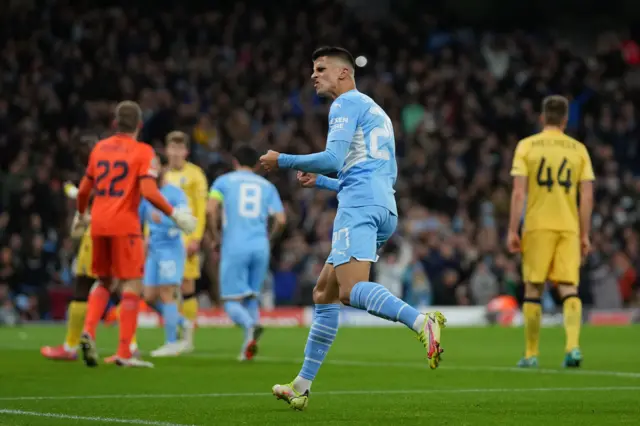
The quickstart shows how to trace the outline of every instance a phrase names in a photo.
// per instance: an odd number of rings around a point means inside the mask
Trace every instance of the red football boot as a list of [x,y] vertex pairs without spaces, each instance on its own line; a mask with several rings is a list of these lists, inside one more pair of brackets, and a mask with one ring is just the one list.
[[77,351],[73,350],[67,350],[63,344],[58,346],[46,346],[42,347],[40,351],[42,355],[46,358],[53,360],[66,361],[75,361],[77,358]]

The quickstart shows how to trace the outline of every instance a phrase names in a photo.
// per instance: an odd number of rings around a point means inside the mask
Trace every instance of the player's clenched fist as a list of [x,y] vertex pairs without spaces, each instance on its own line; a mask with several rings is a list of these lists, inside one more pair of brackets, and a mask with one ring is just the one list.
[[260,162],[263,168],[267,171],[278,170],[278,158],[280,154],[277,151],[269,150],[268,152],[260,157]]
[[305,188],[312,188],[316,186],[316,184],[317,174],[298,171],[297,174],[297,179],[301,186]]

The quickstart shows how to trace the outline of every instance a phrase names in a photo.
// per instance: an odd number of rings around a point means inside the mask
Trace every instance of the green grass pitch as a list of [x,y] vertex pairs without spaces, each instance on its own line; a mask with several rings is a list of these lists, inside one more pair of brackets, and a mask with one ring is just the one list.
[[[39,346],[60,343],[65,332],[61,326],[0,329],[0,425],[94,425],[98,424],[183,425],[318,425],[444,425],[459,426],[494,425],[539,426],[640,425],[640,328],[585,328],[582,334],[584,365],[579,371],[561,370],[564,337],[562,328],[542,329],[541,366],[536,372],[513,369],[522,352],[523,334],[522,329],[500,328],[452,328],[443,330],[443,362],[440,369],[431,372],[424,360],[424,351],[410,331],[400,328],[345,328],[340,330],[336,341],[313,386],[307,412],[296,412],[270,394],[273,383],[288,383],[298,373],[307,333],[306,329],[267,329],[256,361],[242,364],[235,361],[242,334],[238,329],[198,329],[196,336],[197,350],[193,355],[157,360],[155,369],[126,369],[105,365],[90,370],[81,362],[53,362],[40,357]],[[139,343],[144,350],[154,349],[162,342],[162,329],[139,331]],[[116,346],[116,328],[99,330],[99,345],[108,356]]]

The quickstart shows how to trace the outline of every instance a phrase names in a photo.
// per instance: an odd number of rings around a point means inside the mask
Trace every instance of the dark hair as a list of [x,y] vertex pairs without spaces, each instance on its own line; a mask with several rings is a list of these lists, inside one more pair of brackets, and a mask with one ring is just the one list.
[[116,106],[115,113],[115,127],[118,132],[127,133],[134,133],[138,128],[142,120],[142,111],[138,104],[132,101],[123,101]]
[[351,67],[355,69],[355,62],[353,57],[351,53],[346,49],[341,47],[333,46],[323,46],[315,50],[312,55],[312,61],[315,61],[319,58],[324,56],[333,57],[337,57],[347,62]]
[[569,102],[567,98],[559,95],[552,95],[544,98],[542,105],[542,110],[543,120],[545,124],[553,126],[560,126],[567,119],[569,106]]
[[254,148],[247,144],[243,144],[236,147],[233,151],[232,155],[241,166],[253,167],[257,164],[259,157],[258,152]]
[[189,136],[184,132],[177,130],[176,130],[167,134],[165,138],[165,143],[167,144],[171,143],[182,144],[189,148]]

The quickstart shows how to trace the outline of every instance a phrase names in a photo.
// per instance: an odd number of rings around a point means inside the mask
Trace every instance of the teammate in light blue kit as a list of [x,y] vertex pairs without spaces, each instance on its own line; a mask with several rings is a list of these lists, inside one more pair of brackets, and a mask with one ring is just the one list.
[[[217,225],[222,206],[222,223],[221,260],[219,270],[221,293],[225,311],[236,325],[241,326],[246,334],[239,358],[241,360],[251,360],[257,352],[257,344],[263,329],[259,324],[259,296],[268,271],[270,256],[270,242],[278,235],[285,225],[286,219],[281,199],[275,186],[265,179],[253,172],[258,162],[258,154],[252,147],[245,145],[237,148],[233,154],[234,172],[224,174],[214,181],[210,189],[208,210],[209,218],[209,226],[215,242],[220,241]],[[267,229],[269,216],[274,217],[274,224],[270,236]]]
[[[145,299],[149,305],[154,305],[158,299],[162,302],[159,310],[164,321],[166,339],[165,344],[150,353],[155,357],[177,356],[184,351],[188,337],[184,340],[178,340],[178,327],[182,326],[186,333],[193,333],[193,325],[179,314],[177,296],[177,291],[183,279],[186,252],[180,229],[176,227],[175,222],[153,207],[148,201],[143,199],[140,204],[139,213],[143,224],[148,228],[147,253],[143,282],[145,288],[144,293]],[[188,209],[188,203],[185,193],[178,187],[164,182],[164,172],[168,163],[165,157],[158,155],[158,160],[162,166],[162,170],[158,178],[161,193],[174,208]]]
[[[307,407],[310,387],[337,333],[340,302],[389,320],[401,322],[416,332],[426,348],[430,367],[436,369],[440,360],[440,330],[446,320],[440,312],[422,314],[392,294],[381,285],[368,281],[371,263],[377,261],[377,250],[394,233],[398,221],[394,187],[397,175],[394,132],[390,118],[370,97],[357,91],[355,85],[353,56],[345,49],[334,47],[323,47],[313,53],[314,71],[311,77],[318,95],[334,99],[329,112],[329,128],[325,152],[307,155],[289,155],[271,151],[261,157],[260,161],[265,169],[289,168],[299,170],[298,179],[305,187],[313,186],[338,192],[338,211],[334,222],[332,249],[314,290],[315,313],[305,350],[305,359],[299,375],[288,385],[275,385],[272,390],[275,396],[288,402],[295,409],[302,410]],[[321,175],[338,172],[338,179],[331,179]]]

